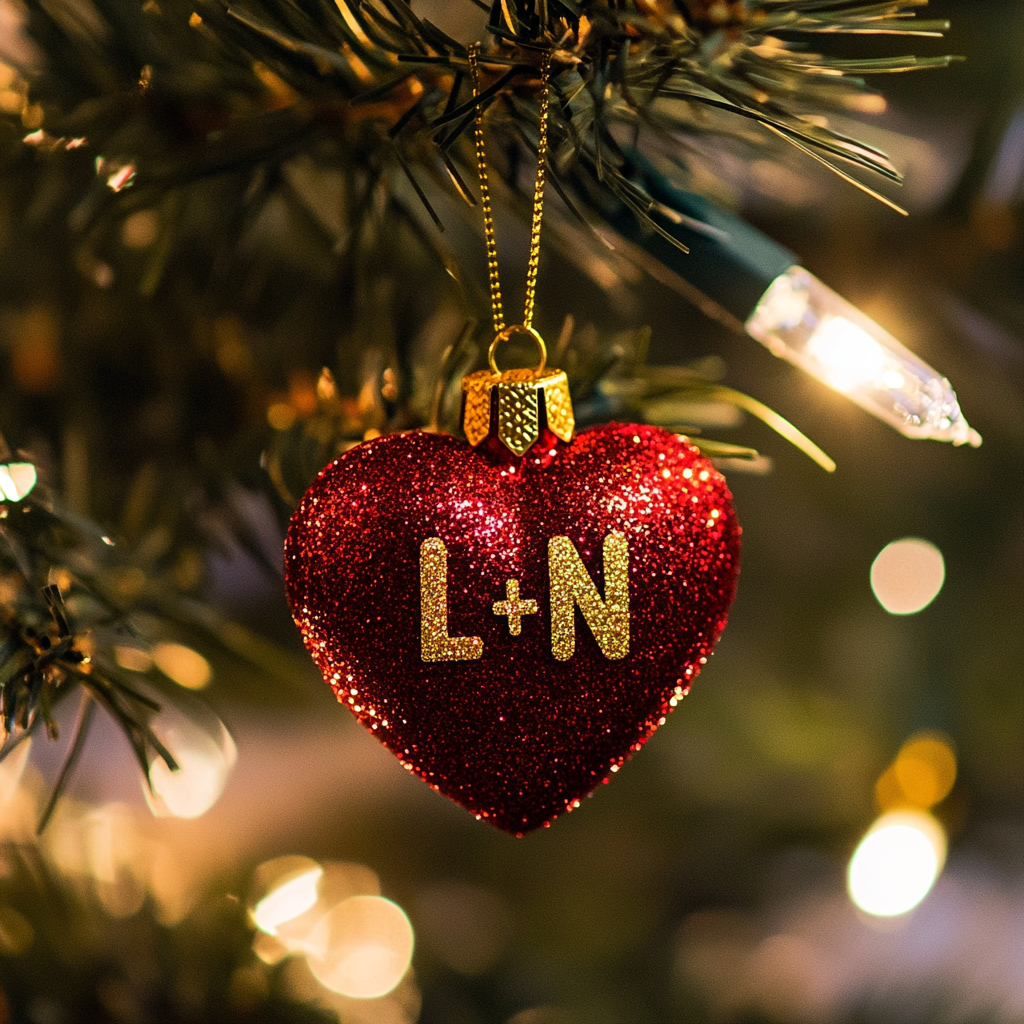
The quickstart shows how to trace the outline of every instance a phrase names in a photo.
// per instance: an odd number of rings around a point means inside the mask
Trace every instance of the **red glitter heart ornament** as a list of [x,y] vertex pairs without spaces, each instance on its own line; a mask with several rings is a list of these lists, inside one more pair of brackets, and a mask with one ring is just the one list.
[[518,458],[488,443],[478,448],[449,436],[420,432],[391,435],[360,444],[327,467],[306,493],[291,522],[284,551],[290,607],[309,650],[337,697],[412,772],[481,819],[519,836],[571,809],[637,751],[689,689],[726,622],[738,574],[740,532],[724,477],[686,440],[655,427],[613,424],[585,431],[568,443],[556,438],[541,422],[535,447]]

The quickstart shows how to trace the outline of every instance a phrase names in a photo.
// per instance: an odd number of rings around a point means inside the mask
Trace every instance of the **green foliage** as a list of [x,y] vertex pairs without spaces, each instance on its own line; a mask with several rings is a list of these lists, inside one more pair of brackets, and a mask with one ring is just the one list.
[[[34,219],[66,222],[83,245],[79,263],[102,278],[117,271],[116,234],[138,210],[157,210],[159,233],[133,283],[144,297],[175,288],[195,247],[217,246],[212,268],[222,307],[230,283],[216,280],[270,207],[281,204],[288,218],[310,220],[335,251],[329,284],[346,297],[343,319],[360,324],[378,300],[370,284],[391,277],[381,265],[380,241],[400,238],[423,248],[458,281],[458,260],[439,234],[438,196],[453,190],[472,207],[475,170],[467,131],[482,104],[496,139],[495,170],[515,192],[523,157],[535,152],[537,67],[545,50],[553,56],[552,153],[548,180],[576,215],[588,184],[598,181],[649,226],[655,203],[621,172],[623,134],[644,132],[649,145],[687,172],[703,159],[681,145],[687,138],[712,134],[766,145],[777,135],[848,178],[846,165],[898,182],[901,177],[884,153],[826,127],[821,112],[878,110],[882,99],[866,88],[863,76],[941,66],[951,58],[839,59],[811,51],[807,41],[843,35],[937,36],[945,23],[914,18],[915,0],[879,5],[766,0],[731,5],[585,2],[495,3],[489,12],[484,89],[474,99],[467,78],[466,42],[452,39],[403,0],[274,0],[122,3],[115,0],[31,6],[25,30],[32,42],[21,68],[27,82],[22,121],[33,133],[8,124],[7,153],[12,166],[32,165]],[[312,200],[317,174],[330,176],[334,209]],[[400,374],[399,400],[410,401],[410,383]]]
[[205,645],[244,659],[249,665],[287,677],[288,658],[199,599],[195,592],[201,578],[194,565],[199,554],[185,542],[174,550],[156,528],[135,546],[116,544],[98,525],[64,507],[45,484],[39,484],[19,501],[0,501],[0,713],[0,763],[40,727],[55,739],[59,738],[53,711],[73,693],[81,694],[79,716],[51,794],[38,825],[42,832],[80,756],[97,704],[113,717],[127,738],[144,778],[148,778],[151,759],[158,756],[174,771],[176,761],[150,728],[150,720],[162,705],[149,694],[160,683],[158,674],[124,668],[121,648],[146,651],[156,640],[177,635],[197,635]]

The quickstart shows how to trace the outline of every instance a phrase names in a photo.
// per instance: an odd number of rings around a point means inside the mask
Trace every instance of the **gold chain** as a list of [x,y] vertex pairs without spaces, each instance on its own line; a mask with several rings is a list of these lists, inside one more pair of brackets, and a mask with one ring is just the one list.
[[[534,191],[530,246],[527,273],[523,328],[531,328],[535,303],[535,291],[539,260],[548,139],[549,85],[551,59],[550,54],[545,54],[541,67],[542,90],[539,113],[538,160]],[[498,259],[490,195],[483,127],[483,104],[476,111],[474,135],[483,214],[493,321],[496,333],[506,331],[498,268]],[[471,71],[474,99],[480,95],[479,43],[473,43],[468,50],[468,60]]]

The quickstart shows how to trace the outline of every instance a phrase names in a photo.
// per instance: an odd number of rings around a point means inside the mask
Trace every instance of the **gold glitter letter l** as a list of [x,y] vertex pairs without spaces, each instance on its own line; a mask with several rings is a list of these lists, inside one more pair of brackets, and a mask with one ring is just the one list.
[[557,660],[564,661],[572,657],[575,649],[575,625],[574,606],[578,604],[586,622],[605,657],[611,660],[623,659],[629,652],[629,613],[628,542],[624,534],[615,532],[606,536],[603,547],[605,597],[603,601],[596,587],[571,540],[564,535],[549,539],[549,566],[552,654]]
[[421,659],[425,662],[475,660],[481,658],[484,646],[481,637],[452,637],[448,635],[447,572],[447,550],[442,540],[437,536],[423,540],[420,551],[421,635]]

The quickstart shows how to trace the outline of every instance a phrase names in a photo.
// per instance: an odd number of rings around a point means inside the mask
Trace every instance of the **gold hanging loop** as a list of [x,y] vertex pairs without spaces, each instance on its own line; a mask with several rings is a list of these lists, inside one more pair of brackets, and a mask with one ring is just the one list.
[[546,346],[542,338],[536,330],[524,324],[508,326],[499,331],[489,347],[488,354],[488,361],[493,374],[502,374],[496,363],[496,352],[499,344],[507,341],[515,334],[521,333],[532,337],[538,347],[539,353],[539,363],[532,372],[535,376],[540,377],[546,368],[547,354]]

